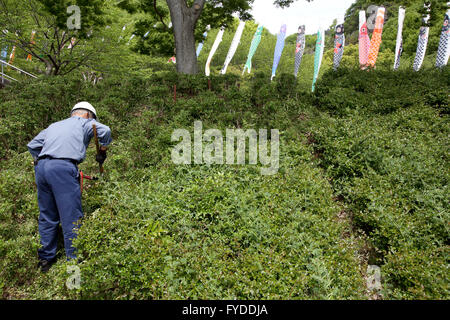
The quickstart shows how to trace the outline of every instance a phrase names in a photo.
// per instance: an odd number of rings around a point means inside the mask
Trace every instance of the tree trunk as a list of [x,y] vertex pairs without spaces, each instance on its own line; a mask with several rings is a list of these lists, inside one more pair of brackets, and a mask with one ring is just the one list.
[[198,71],[194,32],[196,24],[204,5],[205,0],[196,0],[191,8],[187,7],[185,0],[166,0],[168,6],[170,11],[174,33],[176,52],[176,67],[178,73],[191,74],[196,74]]
[[45,74],[48,76],[52,75],[53,71],[53,65],[49,62],[46,61],[46,70]]
[[175,37],[176,57],[176,66],[179,73],[191,74],[195,74],[198,72],[197,59],[195,47],[194,27],[190,19],[183,19],[178,23],[173,23]]

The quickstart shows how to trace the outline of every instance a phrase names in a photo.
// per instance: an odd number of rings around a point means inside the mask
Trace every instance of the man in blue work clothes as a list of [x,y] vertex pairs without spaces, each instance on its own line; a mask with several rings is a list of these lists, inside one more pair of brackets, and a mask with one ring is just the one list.
[[38,202],[40,210],[39,223],[39,230],[42,247],[38,250],[39,260],[38,266],[45,273],[55,261],[57,246],[57,234],[59,223],[61,223],[67,260],[76,258],[75,249],[72,245],[72,240],[76,238],[76,229],[83,215],[81,201],[81,192],[79,182],[79,174],[77,165],[85,159],[86,151],[91,139],[94,135],[92,125],[95,124],[100,145],[100,152],[95,159],[102,165],[106,158],[106,148],[112,141],[110,128],[96,121],[97,116],[95,108],[89,102],[80,102],[73,107],[70,118],[52,124],[46,129],[42,131],[28,144],[28,148],[35,161],[35,176],[38,194]]

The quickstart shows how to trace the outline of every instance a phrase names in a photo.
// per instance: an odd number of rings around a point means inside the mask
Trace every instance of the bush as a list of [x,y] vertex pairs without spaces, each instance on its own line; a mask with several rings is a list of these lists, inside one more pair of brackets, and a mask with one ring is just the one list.
[[[0,203],[0,289],[4,298],[127,299],[367,299],[364,275],[368,262],[381,265],[383,278],[383,299],[445,299],[448,295],[446,280],[448,232],[448,156],[444,147],[448,141],[448,70],[444,71],[400,72],[342,70],[325,73],[315,94],[298,90],[299,85],[292,76],[282,74],[271,83],[266,74],[258,73],[244,81],[237,75],[211,77],[211,91],[206,76],[178,76],[166,69],[147,75],[134,70],[129,77],[110,75],[95,86],[81,81],[77,76],[49,78],[0,90],[0,196],[5,200]],[[106,174],[101,181],[87,183],[83,193],[84,220],[76,244],[81,258],[82,290],[68,290],[65,286],[68,263],[60,259],[47,276],[40,275],[35,268],[38,239],[37,222],[38,212],[31,160],[25,146],[38,132],[53,122],[67,117],[73,104],[81,99],[95,102],[101,122],[111,126],[114,140],[106,165]],[[192,133],[194,120],[202,120],[204,128],[280,129],[280,166],[277,176],[260,176],[260,166],[195,165],[175,166],[171,160],[171,135],[174,129],[185,128]],[[81,169],[87,173],[96,173],[95,148],[90,147]],[[372,252],[367,261],[362,256],[363,246],[369,246]],[[366,244],[357,239],[359,231],[365,234]],[[349,212],[349,219],[338,219],[343,211]],[[173,84],[178,90],[177,101],[173,100]]]

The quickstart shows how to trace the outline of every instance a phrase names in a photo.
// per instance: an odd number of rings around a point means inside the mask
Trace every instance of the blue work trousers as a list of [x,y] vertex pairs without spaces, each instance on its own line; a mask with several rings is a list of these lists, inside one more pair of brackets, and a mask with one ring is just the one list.
[[81,193],[79,181],[77,165],[68,160],[52,159],[41,159],[35,167],[35,173],[38,195],[38,204],[40,209],[39,224],[39,230],[42,247],[38,250],[39,258],[49,261],[55,258],[57,249],[57,237],[58,227],[61,222],[63,234],[66,254],[68,260],[76,258],[75,248],[72,245],[72,240],[76,238],[76,230],[80,225],[80,220],[83,216],[81,201]]

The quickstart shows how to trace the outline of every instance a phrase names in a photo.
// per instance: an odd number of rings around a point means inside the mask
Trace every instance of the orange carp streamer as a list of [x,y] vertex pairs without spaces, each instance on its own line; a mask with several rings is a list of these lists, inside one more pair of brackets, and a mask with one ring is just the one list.
[[[30,42],[33,46],[35,44],[34,37],[35,39],[36,31],[32,31],[32,33]],[[28,61],[32,61],[32,56],[33,55],[29,54],[28,53],[27,58],[26,60]]]
[[383,29],[385,12],[385,8],[383,7],[379,7],[378,9],[375,27],[372,37],[370,46],[368,62],[368,65],[372,67],[372,68],[375,67],[378,55],[382,40],[382,33]]

